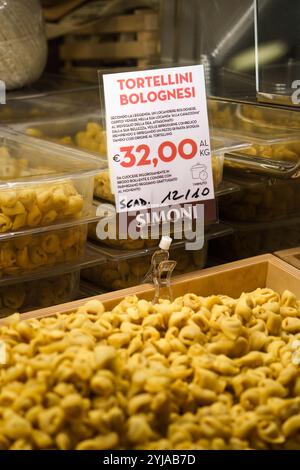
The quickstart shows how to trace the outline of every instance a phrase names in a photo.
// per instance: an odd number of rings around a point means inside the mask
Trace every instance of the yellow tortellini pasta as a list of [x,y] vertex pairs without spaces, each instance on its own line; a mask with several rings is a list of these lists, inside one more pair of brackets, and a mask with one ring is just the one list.
[[[33,184],[26,187],[15,187],[11,189],[0,189],[0,233],[19,230],[25,228],[31,228],[49,225],[55,222],[71,218],[77,219],[81,217],[84,206],[83,196],[79,193],[72,182],[66,181],[66,182],[43,184]],[[14,158],[6,147],[0,147],[0,181],[6,181],[13,180],[17,178],[45,173],[49,174],[51,170],[40,167],[30,168],[27,160],[20,158]]]
[[[265,287],[243,295],[238,300],[222,295],[214,295],[206,298],[192,294],[187,294],[172,301],[161,300],[156,305],[135,296],[125,298],[109,312],[98,299],[93,299],[72,312],[44,318],[24,320],[17,314],[5,319],[0,329],[0,341],[6,352],[6,363],[0,367],[0,449],[75,449],[79,450],[126,449],[191,449],[198,450],[300,449],[300,396],[300,332],[290,332],[290,319],[300,320],[300,302],[292,293],[285,291],[281,296]],[[294,317],[281,316],[281,308],[293,309]],[[280,321],[273,332],[274,314]]]
[[87,233],[87,229],[86,225],[79,225],[74,227],[32,234],[13,237],[0,242],[0,276],[3,277],[11,275],[16,275],[51,265],[76,261],[83,255],[85,248]]

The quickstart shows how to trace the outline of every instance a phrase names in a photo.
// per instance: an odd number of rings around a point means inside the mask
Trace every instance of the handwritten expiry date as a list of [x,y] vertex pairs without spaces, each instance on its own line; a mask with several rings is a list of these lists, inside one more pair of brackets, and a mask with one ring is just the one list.
[[[201,196],[204,197],[208,196],[210,192],[209,188],[205,187],[204,189],[198,187],[194,192],[190,189],[185,193],[183,194],[176,190],[172,191],[169,191],[167,195],[162,199],[161,204],[163,204],[167,201],[173,202],[174,201],[179,201],[183,200],[187,201],[189,198],[193,199],[199,199]],[[121,209],[131,209],[135,208],[144,207],[151,203],[142,198],[130,199],[129,202],[126,198],[120,200],[119,204]]]
[[198,199],[202,196],[207,196],[210,192],[209,188],[205,187],[204,189],[198,187],[196,191],[193,190],[194,192],[190,189],[185,193],[183,194],[176,190],[174,191],[169,191],[169,192],[163,199],[161,203],[163,204],[167,201],[178,201],[183,200],[187,201],[190,198],[194,200],[194,199]]

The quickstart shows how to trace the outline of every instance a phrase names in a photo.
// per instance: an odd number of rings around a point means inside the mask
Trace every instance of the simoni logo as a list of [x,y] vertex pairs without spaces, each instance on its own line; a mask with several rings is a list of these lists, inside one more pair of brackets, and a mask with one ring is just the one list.
[[108,239],[113,240],[125,240],[129,238],[133,240],[143,239],[158,240],[164,235],[168,235],[177,241],[181,240],[185,241],[185,246],[187,250],[198,250],[203,248],[204,242],[204,206],[201,204],[194,206],[190,204],[167,207],[146,211],[137,211],[117,213],[114,206],[109,204],[103,204],[97,207],[97,216],[101,218],[97,225],[96,233],[98,238],[102,240]]
[[292,93],[291,99],[293,104],[295,105],[299,105],[300,103],[300,80],[294,80],[292,84],[292,89],[296,90]]
[[0,104],[5,105],[6,103],[6,86],[4,81],[0,80]]
[[138,213],[136,217],[137,227],[141,228],[148,225],[155,224],[170,222],[179,222],[187,220],[191,221],[199,217],[198,210],[199,206],[192,206],[190,203],[182,207],[180,206],[173,206],[169,208],[168,207],[160,209],[153,209],[149,212],[142,212]]

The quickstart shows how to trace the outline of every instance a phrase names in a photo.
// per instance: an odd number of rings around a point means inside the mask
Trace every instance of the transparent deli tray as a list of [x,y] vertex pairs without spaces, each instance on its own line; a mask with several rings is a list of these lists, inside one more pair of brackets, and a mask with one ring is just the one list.
[[267,140],[254,137],[249,137],[249,146],[242,149],[231,151],[225,154],[225,167],[237,172],[246,172],[259,174],[277,178],[296,178],[300,176],[300,138],[296,136],[294,137],[280,138]]
[[90,214],[92,209],[93,192],[92,188],[94,175],[101,170],[102,165],[100,160],[87,156],[78,150],[71,151],[67,148],[53,144],[53,145],[25,136],[6,127],[0,127],[0,233],[15,232],[36,227],[53,225],[72,220],[76,221]]
[[55,227],[38,228],[15,233],[5,233],[0,235],[0,278],[10,278],[31,272],[38,272],[51,266],[70,264],[77,262],[82,258],[85,252],[87,236],[87,222],[78,221],[59,225]]
[[80,280],[80,269],[74,269],[72,271],[57,275],[58,274],[51,275],[44,278],[18,282],[3,286],[0,281],[0,319],[16,312],[21,313],[51,306],[71,301],[76,299],[78,295]]
[[250,257],[266,253],[270,253],[281,250],[298,246],[300,243],[300,217],[295,217],[282,220],[254,224],[242,223],[231,224],[234,233],[211,242],[209,254],[212,256],[224,261],[232,261]]
[[[21,275],[9,278],[3,277],[0,280],[0,318],[16,312],[22,313],[24,312],[56,305],[74,300],[79,297],[80,289],[80,275],[81,269],[93,266],[100,263],[104,258],[92,250],[86,250],[86,254],[81,262],[70,265],[67,263],[46,268],[42,271],[29,271]],[[97,291],[94,295],[101,293]]]
[[252,178],[240,177],[242,178],[236,178],[230,181],[235,185],[235,190],[220,196],[218,199],[218,209],[220,219],[228,221],[254,223],[271,221],[277,219],[283,219],[289,217],[300,216],[300,179],[278,180]]
[[100,109],[99,88],[82,85],[84,86],[72,90],[44,93],[32,91],[32,93],[15,93],[8,99],[6,104],[0,106],[0,124],[12,124],[38,121],[42,119],[55,119],[59,116],[68,116],[81,113],[83,106],[86,111],[92,111],[96,109]]
[[[124,251],[96,245],[91,245],[95,249],[106,258],[105,262],[82,271],[82,277],[86,280],[110,291],[117,290],[137,285],[145,281],[145,276],[149,269],[151,264],[151,258],[156,248],[132,251]],[[204,245],[201,250],[187,250],[184,242],[175,240],[172,244],[170,250],[170,259],[177,262],[174,274],[181,274],[201,269],[206,266],[209,241],[215,238],[225,236],[232,233],[232,229],[226,225],[220,224],[216,224],[206,233]]]
[[271,135],[284,136],[290,133],[296,133],[300,128],[300,116],[298,111],[281,107],[275,107],[258,104],[254,102],[247,102],[240,100],[223,99],[216,97],[211,97],[208,101],[208,108],[210,125],[214,130],[229,131],[237,135],[253,134],[263,137],[267,137]]
[[94,196],[110,202],[114,202],[114,197],[111,191],[109,173],[107,169],[108,165],[106,143],[106,135],[101,123],[101,113],[96,113],[76,114],[71,117],[64,117],[56,119],[46,119],[35,122],[14,124],[10,126],[14,129],[24,134],[40,139],[54,142],[63,145],[81,149],[88,156],[98,157],[102,166],[106,169],[95,175],[94,184]]
[[96,92],[95,86],[79,77],[72,77],[61,74],[50,73],[44,73],[41,78],[30,85],[18,90],[11,90],[6,93],[6,101],[44,97],[45,97],[51,94],[59,98],[61,94],[70,93],[78,94],[79,93]]

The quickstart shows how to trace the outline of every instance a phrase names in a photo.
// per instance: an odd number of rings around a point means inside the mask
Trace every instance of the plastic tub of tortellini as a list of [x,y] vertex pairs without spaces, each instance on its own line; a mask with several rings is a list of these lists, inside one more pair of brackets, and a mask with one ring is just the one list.
[[274,136],[286,136],[289,132],[296,133],[300,128],[300,120],[299,113],[295,110],[259,105],[255,102],[244,102],[237,100],[229,100],[215,97],[208,98],[208,109],[211,127],[215,130],[226,131],[230,131],[240,136],[251,134],[263,137]]
[[237,108],[237,115],[238,119],[242,120],[244,129],[253,132],[263,134],[285,133],[287,130],[295,132],[300,131],[300,118],[298,110],[271,106],[240,104]]
[[80,280],[80,269],[76,269],[62,274],[54,274],[43,278],[20,281],[8,284],[4,284],[0,282],[0,319],[16,312],[22,313],[26,311],[31,311],[75,300],[78,296]]
[[86,247],[87,235],[87,222],[78,221],[61,224],[54,227],[43,227],[21,231],[14,233],[9,232],[0,234],[0,279],[9,278],[30,272],[39,272],[51,266],[66,265],[76,263],[84,256]]
[[93,157],[98,157],[101,161],[101,165],[107,169],[95,175],[94,184],[94,196],[106,200],[110,202],[114,202],[114,197],[111,191],[109,174],[107,168],[108,166],[106,144],[106,135],[101,123],[101,113],[74,114],[72,117],[63,117],[56,119],[48,119],[23,123],[14,124],[10,126],[17,131],[39,139],[50,141],[62,145],[80,149]]
[[231,226],[233,230],[232,234],[219,239],[213,240],[210,247],[210,253],[217,257],[226,261],[231,261],[250,257],[265,253],[272,253],[281,250],[298,246],[300,243],[300,216],[291,218],[268,222],[247,224],[249,223],[232,223]]
[[246,142],[248,138],[249,146],[227,152],[226,151],[224,164],[226,168],[239,173],[243,173],[247,172],[256,174],[260,174],[276,178],[293,178],[298,177],[300,166],[300,138],[291,136],[286,137],[267,139],[259,138],[254,135],[243,136]]
[[[88,244],[98,253],[106,257],[106,262],[82,271],[82,277],[86,280],[110,291],[117,290],[134,286],[146,281],[144,279],[151,265],[151,258],[156,248],[132,251],[126,251],[109,248],[92,244]],[[214,238],[222,237],[232,233],[232,229],[224,224],[217,224],[209,228],[205,236],[204,247],[200,250],[187,250],[185,242],[173,240],[170,250],[170,259],[176,261],[177,263],[174,273],[176,275],[202,269],[207,265],[208,242]],[[157,245],[160,240],[156,240]]]
[[271,221],[275,219],[282,219],[295,216],[300,216],[300,179],[277,180],[267,179],[257,179],[257,177],[243,177],[230,180],[239,188],[218,198],[218,206],[220,219],[228,221],[245,222],[254,222],[252,223]]
[[[105,260],[102,256],[92,250],[86,250],[85,255],[80,258],[79,262],[68,261],[62,264],[49,265],[45,265],[43,270],[34,270],[29,269],[21,274],[17,271],[11,273],[10,277],[3,275],[0,279],[0,318],[16,312],[25,312],[61,304],[74,300],[81,297],[80,286],[80,273],[82,269],[93,266],[100,263]],[[52,243],[52,253],[55,240],[53,232],[48,232],[42,240],[42,243],[47,244],[44,248],[44,254],[49,255],[49,248]],[[89,293],[85,282],[85,297],[102,294],[103,290],[94,287]],[[39,251],[33,252],[29,242],[29,255],[35,256],[42,253],[42,245]],[[68,237],[72,236],[73,228],[71,232],[65,231],[65,235],[64,242],[68,242]],[[3,258],[3,252],[0,247],[0,254],[2,260]],[[73,260],[76,261],[76,255]]]
[[76,221],[88,216],[92,213],[93,187],[93,177],[102,167],[101,160],[89,157],[78,150],[70,151],[66,148],[54,144],[46,143],[25,136],[10,129],[2,127],[0,131],[0,233],[16,232],[21,230],[53,225],[72,220]]

